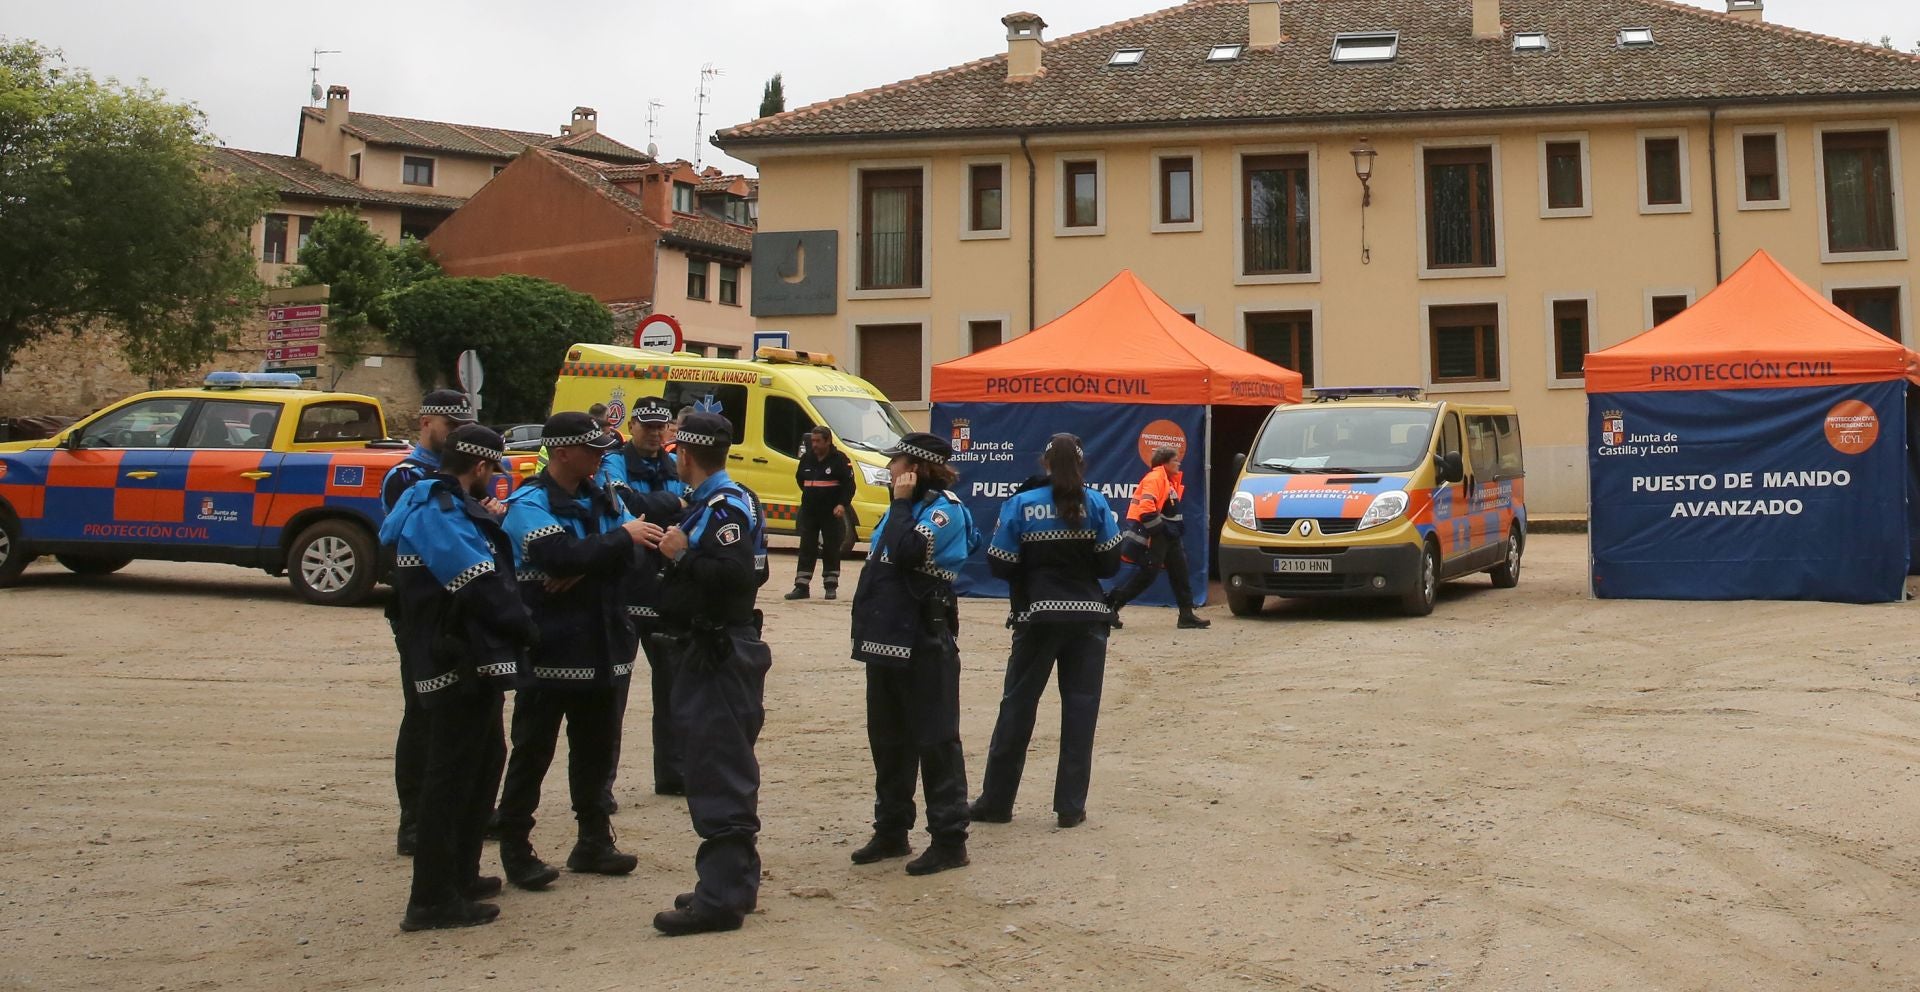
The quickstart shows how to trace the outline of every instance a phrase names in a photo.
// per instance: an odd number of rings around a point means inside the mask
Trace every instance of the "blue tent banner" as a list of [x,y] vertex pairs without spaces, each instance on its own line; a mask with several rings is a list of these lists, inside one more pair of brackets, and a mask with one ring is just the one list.
[[[1123,524],[1134,489],[1146,473],[1153,448],[1166,444],[1181,449],[1186,484],[1184,544],[1197,602],[1203,602],[1207,591],[1209,527],[1207,518],[1207,408],[1203,406],[1134,405],[1107,403],[1038,403],[960,402],[935,404],[930,430],[951,440],[956,453],[951,463],[960,475],[958,489],[984,535],[991,538],[1002,503],[1018,493],[1026,480],[1045,471],[1039,460],[1051,435],[1063,432],[1080,436],[1087,466],[1086,483],[1104,496]],[[992,576],[983,556],[975,556],[963,569],[955,587],[961,595],[1003,598],[1008,594],[1005,584]],[[1174,599],[1164,577],[1136,602],[1170,606]]]
[[1609,598],[1817,600],[1864,603],[1897,601],[1902,597],[1911,554],[1910,535],[1907,386],[1899,381],[1827,387],[1599,393],[1589,396],[1592,579],[1595,596]]

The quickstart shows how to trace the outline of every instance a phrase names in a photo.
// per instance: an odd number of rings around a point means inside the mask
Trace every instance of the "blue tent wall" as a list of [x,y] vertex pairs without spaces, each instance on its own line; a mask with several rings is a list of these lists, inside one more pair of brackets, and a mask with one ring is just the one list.
[[[1184,544],[1196,602],[1205,603],[1208,582],[1207,407],[1092,403],[936,403],[931,416],[931,432],[955,441],[956,454],[952,463],[960,477],[958,489],[984,535],[991,539],[1002,503],[1018,491],[1023,481],[1043,471],[1039,460],[1051,435],[1064,432],[1080,436],[1087,463],[1087,484],[1102,492],[1123,525],[1131,494],[1149,467],[1142,457],[1142,436],[1153,423],[1169,422],[1187,439],[1182,464],[1186,484]],[[968,561],[954,587],[961,595],[1004,599],[1007,585],[990,574],[984,551]],[[1152,605],[1172,605],[1174,601],[1167,579],[1161,578],[1136,602]],[[1131,570],[1125,565],[1115,581],[1123,580]]]
[[[1594,394],[1589,397],[1591,551],[1594,594],[1602,598],[1769,599],[1886,602],[1902,598],[1912,544],[1912,520],[1904,494],[1910,483],[1906,386],[1898,381],[1838,387]],[[1864,451],[1846,454],[1828,439],[1827,417],[1837,404],[1849,400],[1865,402],[1878,417],[1878,439]],[[1767,486],[1767,473],[1795,473],[1792,483]],[[1817,473],[1809,483],[1797,474]]]

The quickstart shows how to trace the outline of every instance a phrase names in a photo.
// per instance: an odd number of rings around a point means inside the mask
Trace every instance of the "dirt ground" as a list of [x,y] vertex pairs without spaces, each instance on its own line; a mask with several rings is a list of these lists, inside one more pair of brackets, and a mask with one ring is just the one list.
[[[400,934],[410,866],[393,855],[390,749],[400,704],[391,645],[378,606],[335,611],[298,604],[283,582],[230,567],[138,563],[108,580],[82,580],[45,561],[0,596],[0,810],[0,989],[1119,989],[1858,990],[1920,987],[1920,648],[1915,607],[1595,602],[1585,595],[1583,537],[1537,537],[1518,590],[1492,590],[1484,576],[1449,587],[1434,617],[1411,621],[1368,606],[1273,605],[1256,621],[1208,608],[1212,631],[1175,633],[1172,611],[1133,609],[1111,646],[1088,824],[1060,832],[1048,810],[1058,724],[1050,691],[1014,822],[974,828],[971,868],[916,880],[896,862],[855,869],[846,854],[865,837],[871,802],[860,665],[846,659],[847,602],[780,603],[793,558],[778,555],[766,605],[775,658],[763,741],[763,909],[735,934],[668,941],[650,931],[650,916],[690,884],[694,841],[682,803],[624,788],[617,830],[642,867],[629,879],[566,876],[547,893],[507,892],[496,925],[439,934]],[[1000,603],[964,604],[964,737],[976,788],[1007,648]],[[561,775],[553,774],[535,843],[562,858],[571,839]],[[626,766],[647,767],[646,733],[627,734]]]

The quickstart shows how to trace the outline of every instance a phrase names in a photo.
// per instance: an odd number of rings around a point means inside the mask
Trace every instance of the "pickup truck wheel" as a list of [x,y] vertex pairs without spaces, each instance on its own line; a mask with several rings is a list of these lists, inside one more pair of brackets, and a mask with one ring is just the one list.
[[323,520],[303,530],[289,547],[286,567],[290,582],[297,593],[309,603],[330,606],[351,606],[365,599],[376,583],[379,568],[372,536],[363,527],[348,520]]
[[56,561],[70,571],[83,576],[102,576],[112,574],[126,567],[133,560],[129,557],[93,556],[60,554],[55,556]]
[[6,512],[0,509],[0,587],[10,584],[21,574],[27,563],[29,557],[21,540],[19,523]]

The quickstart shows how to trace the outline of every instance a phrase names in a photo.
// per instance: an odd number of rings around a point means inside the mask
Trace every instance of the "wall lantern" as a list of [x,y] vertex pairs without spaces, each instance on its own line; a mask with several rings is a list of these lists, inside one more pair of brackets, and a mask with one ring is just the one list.
[[1354,161],[1355,174],[1362,184],[1363,192],[1361,219],[1361,236],[1363,264],[1370,264],[1371,251],[1366,232],[1366,209],[1371,203],[1371,192],[1370,183],[1373,173],[1377,153],[1366,136],[1361,136],[1350,151]]

